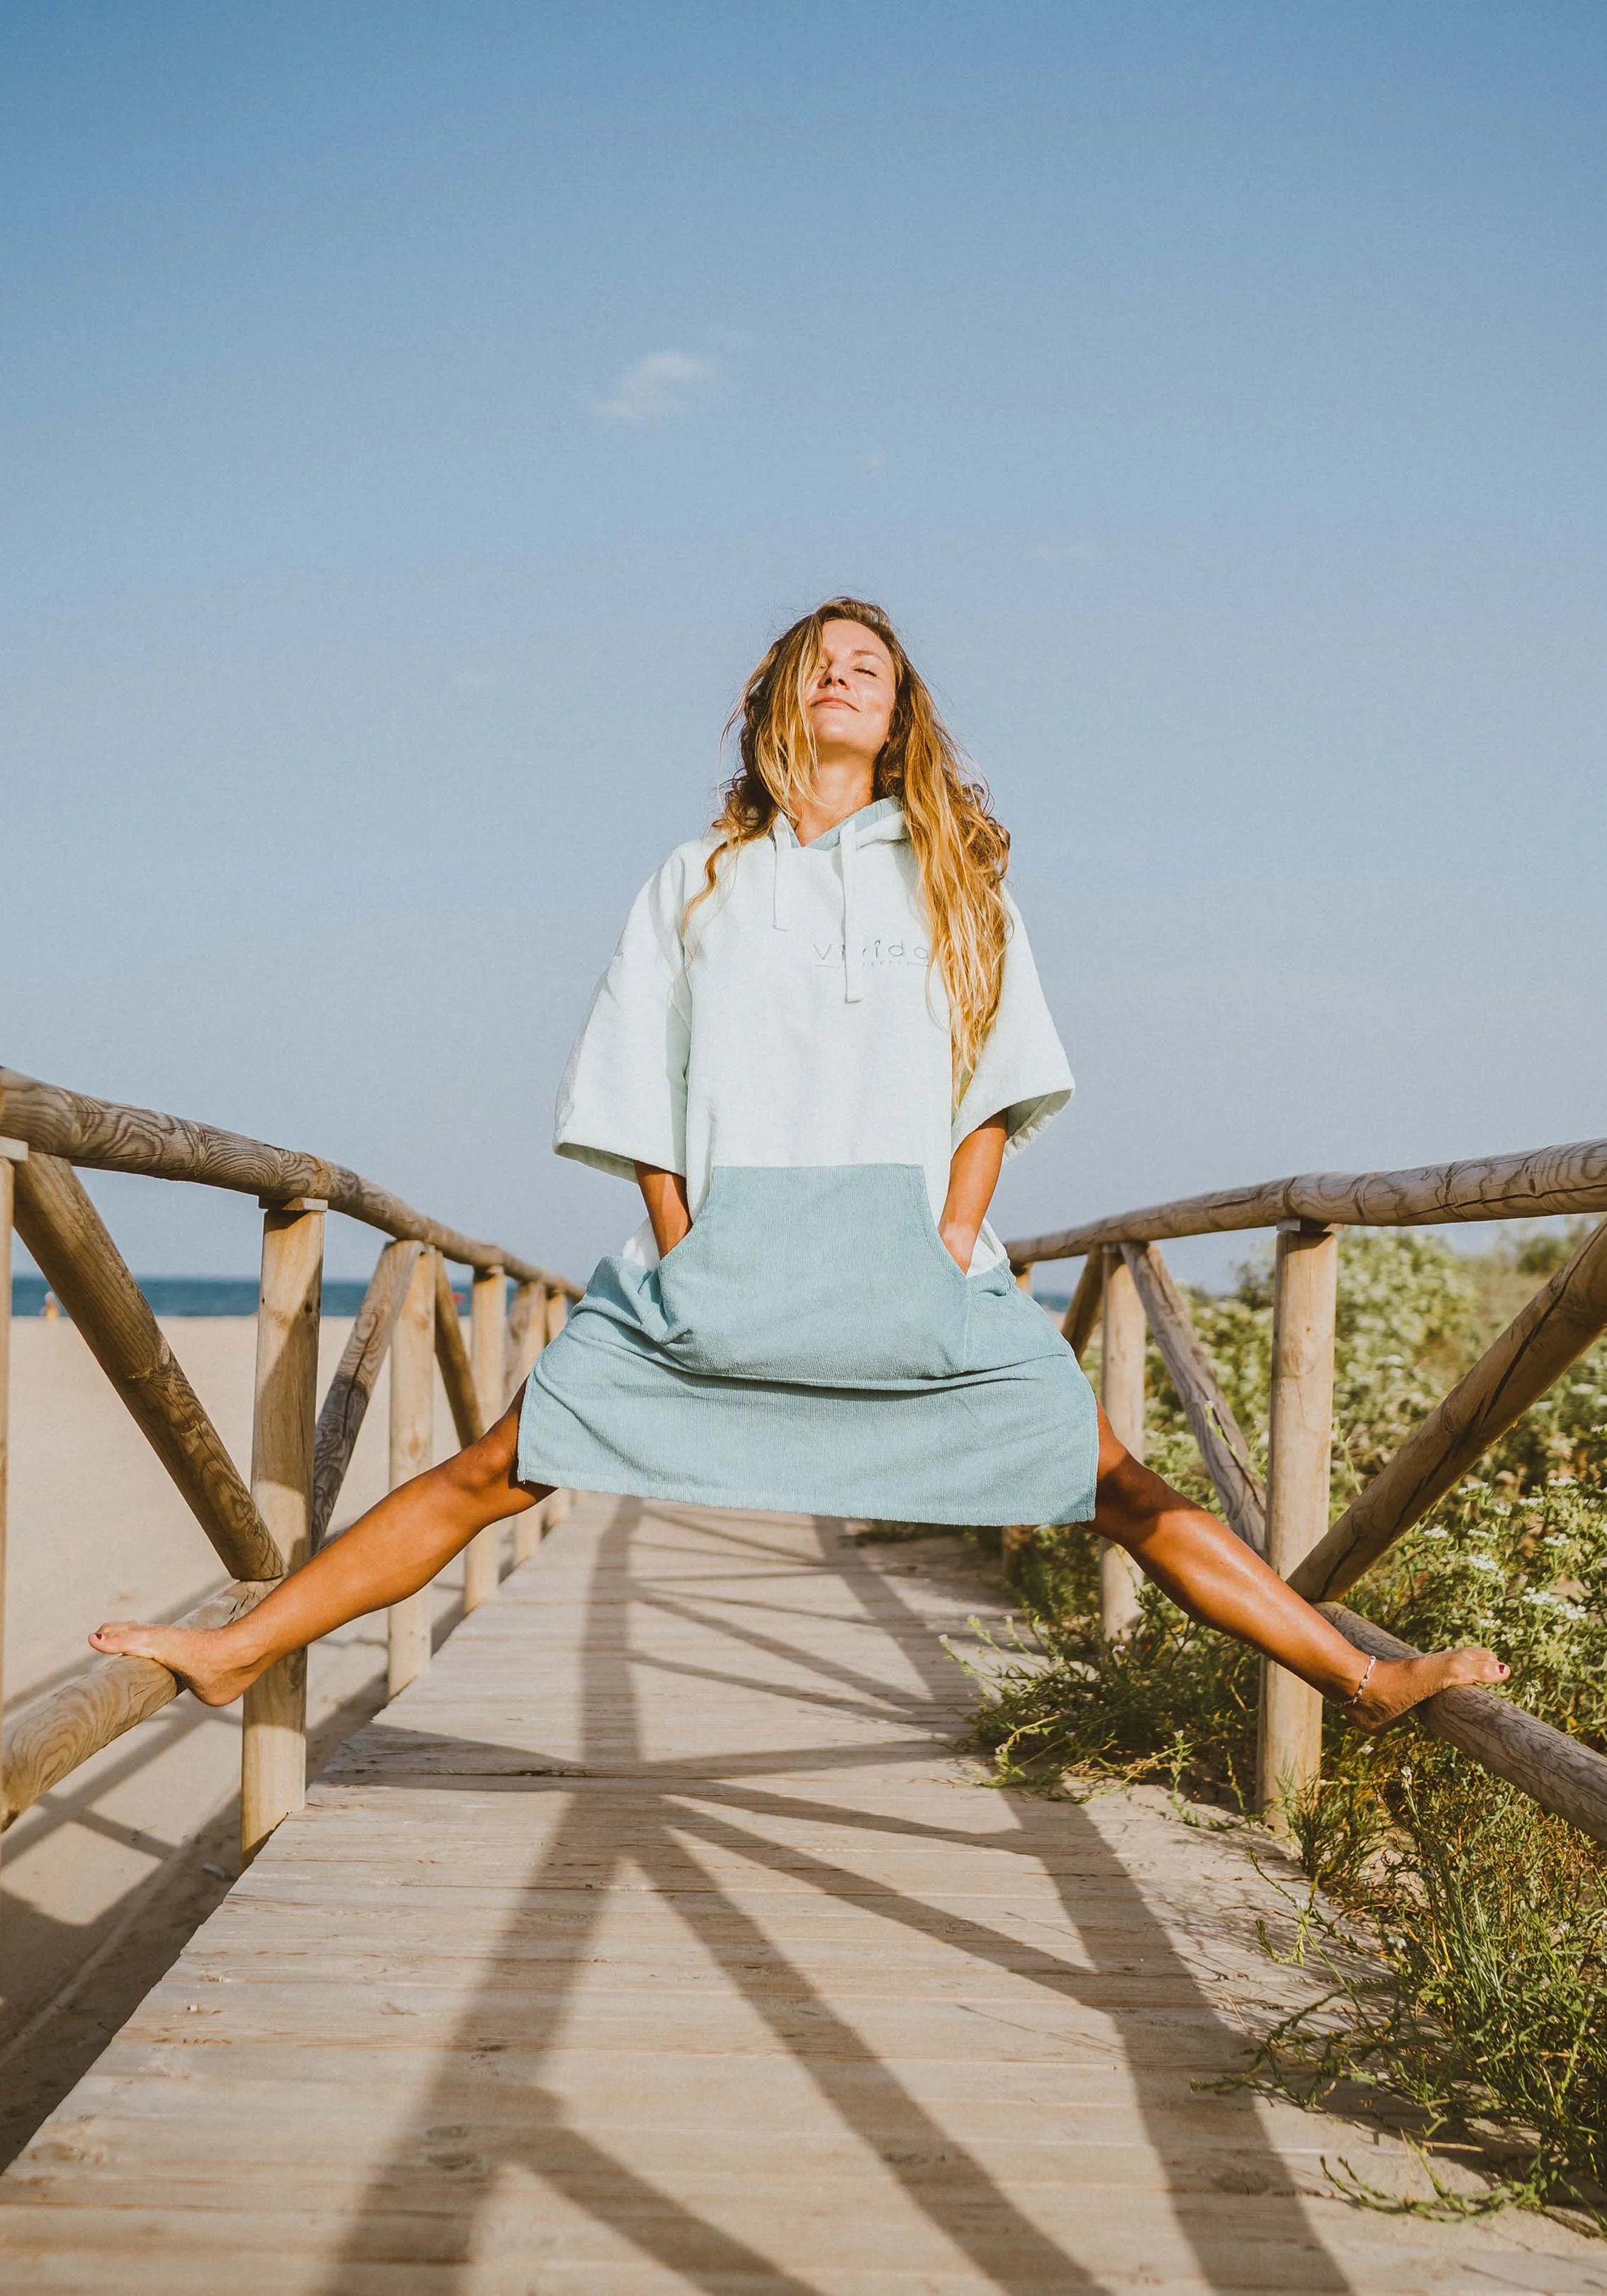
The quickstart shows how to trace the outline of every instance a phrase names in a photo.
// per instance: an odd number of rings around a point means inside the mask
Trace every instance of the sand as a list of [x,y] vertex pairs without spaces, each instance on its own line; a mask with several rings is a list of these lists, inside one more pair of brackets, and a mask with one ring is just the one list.
[[[0,2161],[7,2160],[137,2004],[238,1873],[239,1709],[212,1713],[186,1695],[86,1765],[16,1823],[0,1843]],[[11,1710],[90,1660],[84,1636],[102,1619],[176,1617],[227,1578],[210,1546],[70,1323],[20,1318],[12,1326],[11,1508],[4,1635],[4,1691]],[[162,1327],[242,1472],[249,1472],[255,1327],[253,1320],[183,1318]],[[311,1653],[309,1718],[314,1759],[322,1760],[383,1702],[385,1619],[359,1620]],[[387,1392],[381,1379],[334,1521],[343,1527],[385,1489]],[[322,1327],[321,1390],[337,1361],[351,1324],[332,1318]],[[445,1573],[437,1601],[436,1638],[456,1620],[460,1567]],[[436,1391],[437,1456],[453,1448],[450,1413]]]

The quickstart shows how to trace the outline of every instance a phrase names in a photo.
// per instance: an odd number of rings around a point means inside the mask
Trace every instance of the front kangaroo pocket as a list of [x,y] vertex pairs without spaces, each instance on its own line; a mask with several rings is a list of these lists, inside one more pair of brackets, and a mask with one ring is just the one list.
[[717,1167],[704,1206],[688,1237],[661,1263],[657,1275],[665,1324],[664,1352],[688,1370],[808,1385],[897,1384],[958,1373],[965,1367],[968,1297],[967,1282],[943,1245],[932,1216],[923,1170],[911,1164],[839,1167]]

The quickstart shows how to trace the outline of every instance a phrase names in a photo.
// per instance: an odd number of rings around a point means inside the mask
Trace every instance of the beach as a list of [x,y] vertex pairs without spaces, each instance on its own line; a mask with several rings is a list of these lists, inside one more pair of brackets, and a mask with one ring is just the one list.
[[[239,1708],[215,1713],[186,1695],[104,1750],[15,1823],[0,1845],[0,2161],[6,2160],[141,1998],[238,1873]],[[225,1582],[228,1574],[71,1323],[20,1316],[12,1325],[12,1454],[4,1644],[4,1702],[11,1712],[92,1660],[85,1636],[106,1618],[175,1618]],[[256,1330],[250,1316],[164,1318],[161,1327],[242,1473],[249,1474]],[[309,1753],[314,1765],[384,1702],[387,1624],[381,1615],[355,1622],[313,1649],[309,1669]],[[334,1517],[339,1530],[381,1495],[386,1486],[388,1389],[382,1374]],[[321,1395],[350,1332],[350,1319],[328,1318],[320,1330]],[[437,1585],[436,1639],[458,1615],[459,1563]],[[456,1447],[437,1374],[436,1456]]]

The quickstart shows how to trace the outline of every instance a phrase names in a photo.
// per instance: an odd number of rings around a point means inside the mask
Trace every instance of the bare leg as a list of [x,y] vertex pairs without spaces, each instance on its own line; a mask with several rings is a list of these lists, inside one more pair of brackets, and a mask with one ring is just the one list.
[[1218,1519],[1186,1500],[1126,1452],[1101,1411],[1095,1530],[1123,1546],[1171,1599],[1196,1619],[1237,1637],[1296,1674],[1341,1707],[1358,1728],[1376,1732],[1425,1698],[1454,1684],[1495,1684],[1505,1679],[1510,1669],[1481,1646],[1425,1654],[1409,1660],[1377,1660],[1360,1701],[1350,1703],[1367,1662],[1354,1646]]
[[397,1488],[281,1585],[253,1611],[224,1628],[206,1631],[122,1623],[102,1625],[88,1639],[99,1652],[152,1658],[180,1677],[204,1703],[222,1706],[238,1697],[275,1661],[355,1617],[388,1605],[422,1588],[482,1528],[538,1504],[549,1492],[516,1483],[518,1399],[502,1419],[478,1442]]

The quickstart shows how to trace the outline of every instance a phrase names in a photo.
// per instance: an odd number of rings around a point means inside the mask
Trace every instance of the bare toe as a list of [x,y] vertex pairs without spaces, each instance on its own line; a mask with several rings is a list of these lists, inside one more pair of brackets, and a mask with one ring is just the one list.
[[118,1621],[103,1624],[92,1632],[88,1638],[92,1646],[102,1654],[151,1658],[159,1656],[155,1644],[162,1639],[162,1630],[136,1623]]
[[1494,1652],[1482,1646],[1467,1646],[1443,1655],[1446,1668],[1445,1687],[1453,1685],[1499,1685],[1510,1677],[1510,1667],[1498,1660]]

